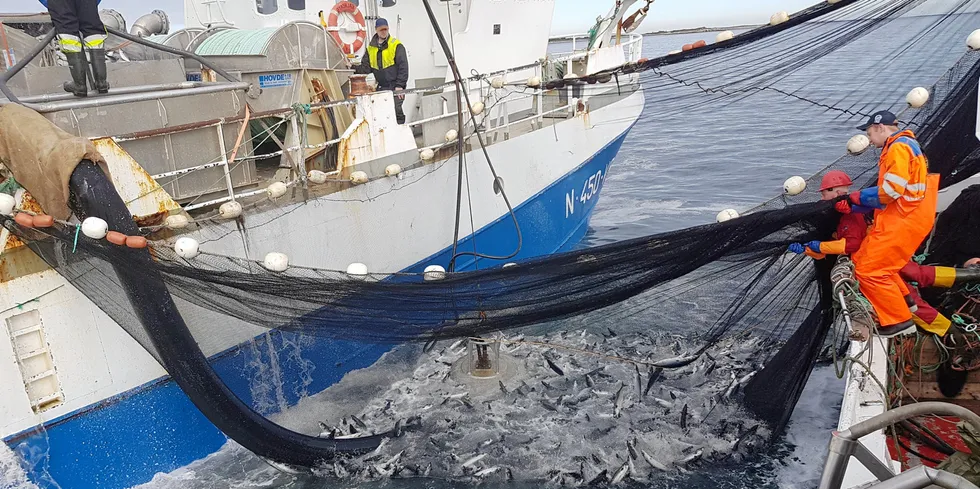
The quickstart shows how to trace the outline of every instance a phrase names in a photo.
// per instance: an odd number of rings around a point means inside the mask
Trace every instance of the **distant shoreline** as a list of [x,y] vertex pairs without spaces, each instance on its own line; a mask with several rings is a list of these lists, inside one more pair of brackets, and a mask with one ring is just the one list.
[[[702,33],[719,32],[729,30],[736,31],[754,29],[760,25],[736,25],[738,26],[718,27],[702,27],[668,30],[652,31],[641,34],[647,36],[656,36],[669,35]],[[575,36],[571,35],[550,37],[551,41],[569,41]],[[581,38],[582,34],[577,37]]]

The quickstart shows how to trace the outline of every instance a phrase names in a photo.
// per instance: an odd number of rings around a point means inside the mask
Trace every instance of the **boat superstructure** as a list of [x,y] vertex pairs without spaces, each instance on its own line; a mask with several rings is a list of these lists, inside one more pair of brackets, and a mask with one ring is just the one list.
[[[617,25],[633,1],[618,2],[594,30],[584,50],[548,56],[548,42],[554,1],[472,0],[446,2],[436,12],[452,44],[471,104],[460,132],[454,82],[422,7],[416,2],[365,2],[357,8],[368,22],[384,16],[408,48],[412,76],[405,99],[406,124],[396,124],[391,92],[373,92],[350,83],[359,52],[349,53],[320,22],[320,11],[302,1],[186,0],[184,29],[170,34],[156,11],[126,35],[124,22],[109,12],[110,93],[75,99],[60,90],[68,71],[47,43],[52,38],[43,13],[3,26],[8,42],[7,103],[17,102],[37,111],[69,133],[92,139],[109,164],[115,186],[146,233],[159,241],[193,236],[208,253],[259,259],[271,252],[286,253],[291,264],[342,270],[357,262],[371,271],[420,271],[433,264],[463,270],[491,267],[569,248],[583,235],[612,161],[644,106],[638,75],[591,76],[597,72],[640,60],[642,36],[626,33]],[[88,298],[5,231],[0,236],[0,310],[5,340],[0,340],[2,434],[33,482],[52,487],[127,487],[211,454],[227,441],[168,378],[156,360]],[[242,323],[197,337],[200,346],[227,384],[247,403],[268,416],[333,384],[349,371],[372,364],[390,346],[348,341],[327,341],[267,330]],[[13,188],[20,208],[32,206],[30,194]],[[458,242],[453,233],[458,214],[462,216]],[[486,142],[486,154],[476,140],[477,129]],[[463,139],[464,154],[456,154],[457,139]]]

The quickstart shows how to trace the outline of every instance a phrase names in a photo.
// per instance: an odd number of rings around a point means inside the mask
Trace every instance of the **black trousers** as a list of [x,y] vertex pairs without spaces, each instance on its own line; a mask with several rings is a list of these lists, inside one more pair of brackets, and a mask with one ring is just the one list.
[[82,38],[92,35],[106,34],[105,28],[98,14],[98,0],[48,0],[48,9],[56,33],[76,36],[80,33]]

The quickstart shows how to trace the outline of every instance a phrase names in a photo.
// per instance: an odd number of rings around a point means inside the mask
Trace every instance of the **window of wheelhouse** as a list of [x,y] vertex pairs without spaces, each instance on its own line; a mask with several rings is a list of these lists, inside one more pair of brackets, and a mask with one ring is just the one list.
[[306,0],[288,0],[288,8],[292,10],[302,11],[306,9]]
[[278,0],[256,0],[256,10],[259,14],[266,15],[272,14],[278,11]]

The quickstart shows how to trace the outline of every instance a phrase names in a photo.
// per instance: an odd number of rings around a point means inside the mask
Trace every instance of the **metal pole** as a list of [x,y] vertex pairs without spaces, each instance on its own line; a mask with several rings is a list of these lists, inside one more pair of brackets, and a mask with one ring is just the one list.
[[917,489],[935,486],[951,489],[978,489],[977,486],[962,477],[958,475],[924,466],[920,465],[886,481],[870,486],[874,489]]
[[230,198],[234,201],[234,190],[232,180],[230,174],[230,167],[223,132],[223,124],[217,124],[217,132],[219,139],[219,146],[222,157],[222,164],[224,168],[224,175],[228,193]]
[[[143,85],[114,88],[110,89],[109,95],[117,95],[176,89],[187,89],[205,86],[204,82],[186,82]],[[72,100],[77,98],[69,93],[63,93],[61,94],[49,94],[20,97],[20,103],[48,103],[57,101]],[[89,92],[89,96],[96,96],[97,92],[93,90]]]
[[36,45],[17,63],[0,76],[0,90],[9,101],[15,103],[19,103],[19,99],[12,93],[5,83],[18,73],[34,59],[38,56],[43,49],[53,40],[56,34],[53,28],[40,42]]
[[193,53],[148,41],[140,37],[132,35],[128,33],[107,27],[107,32],[122,38],[150,48],[187,58],[193,59],[220,75],[230,82],[240,82],[240,79],[234,77],[225,71],[204,58]]
[[47,113],[74,109],[95,108],[133,102],[168,99],[177,97],[247,89],[250,84],[240,82],[236,83],[215,83],[193,88],[177,90],[166,90],[90,98],[77,98],[72,100],[40,104],[21,104],[40,113]]

